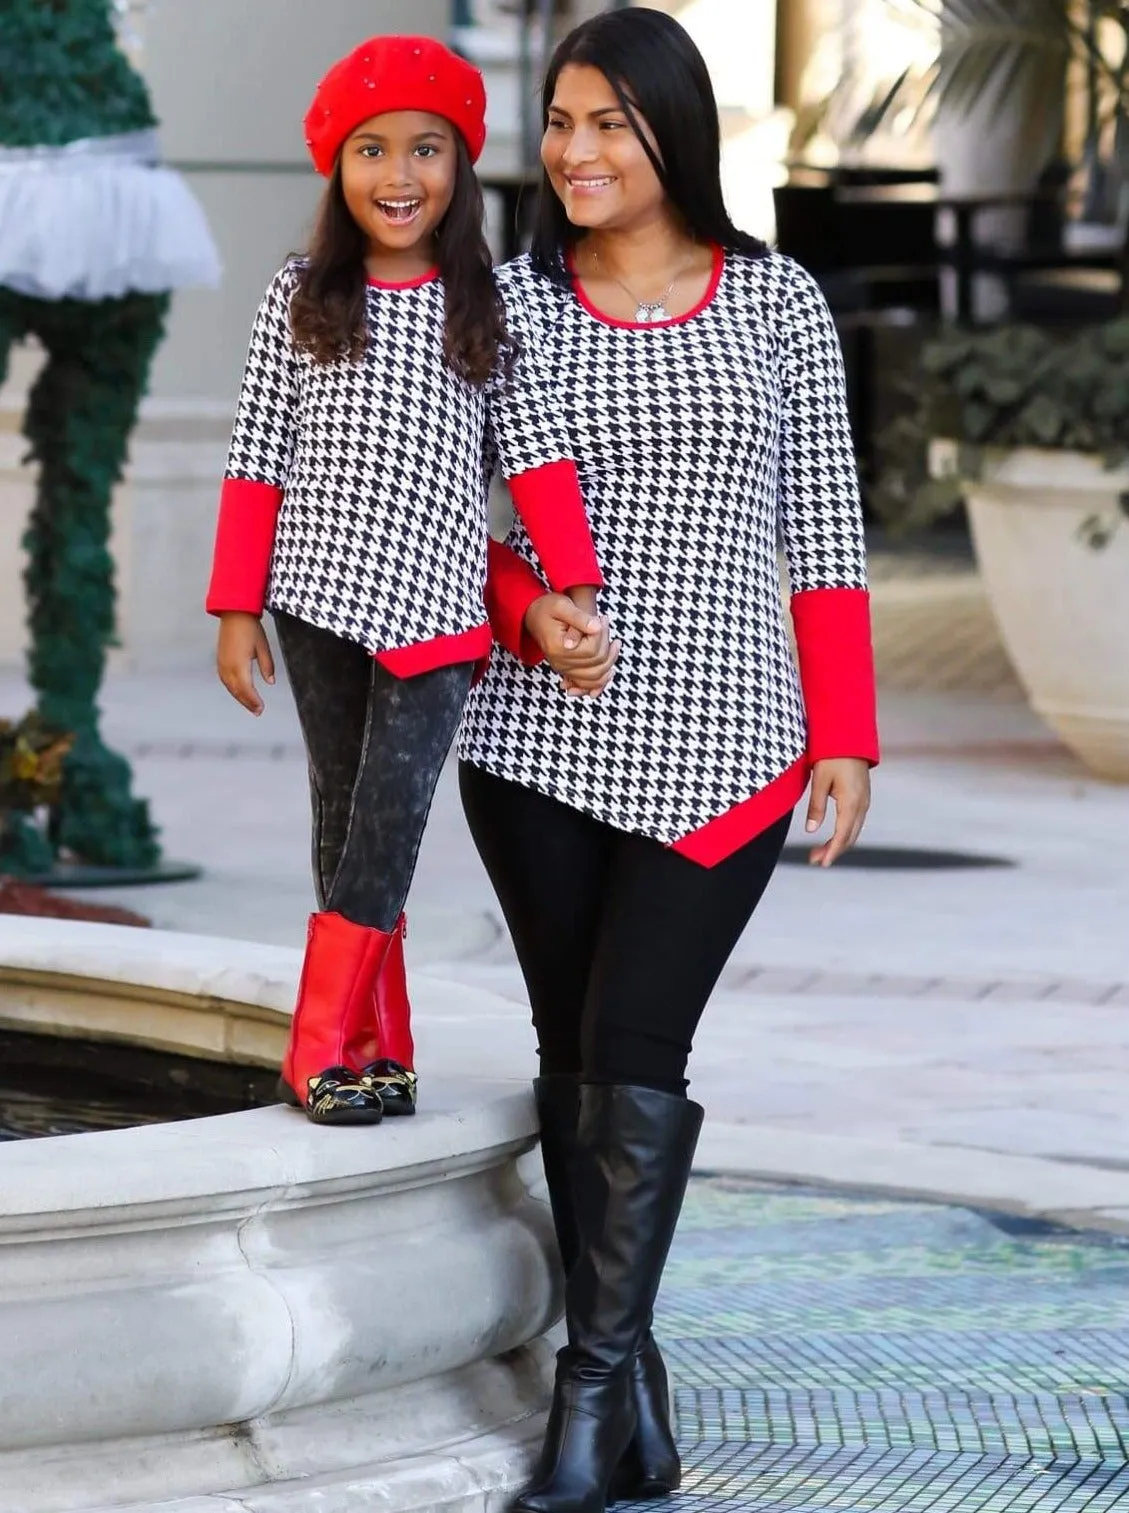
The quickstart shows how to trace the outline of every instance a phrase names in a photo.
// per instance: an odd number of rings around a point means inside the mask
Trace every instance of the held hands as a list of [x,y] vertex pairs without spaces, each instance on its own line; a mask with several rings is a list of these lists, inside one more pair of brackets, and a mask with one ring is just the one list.
[[817,847],[810,854],[811,865],[829,867],[847,850],[855,844],[862,830],[870,802],[870,771],[868,762],[855,758],[836,758],[814,762],[806,828],[809,833],[818,830],[826,817],[828,798],[834,803],[835,813],[834,831],[830,839]]
[[223,684],[235,699],[256,716],[262,713],[264,706],[253,680],[253,667],[256,662],[262,676],[268,685],[275,683],[274,664],[268,640],[259,617],[248,612],[224,612],[220,618],[216,661],[218,674]]
[[611,680],[620,650],[620,642],[611,640],[608,621],[587,608],[578,606],[570,596],[548,592],[532,603],[526,613],[524,624],[526,630],[538,645],[552,669],[560,675],[566,692],[571,695],[599,696]]

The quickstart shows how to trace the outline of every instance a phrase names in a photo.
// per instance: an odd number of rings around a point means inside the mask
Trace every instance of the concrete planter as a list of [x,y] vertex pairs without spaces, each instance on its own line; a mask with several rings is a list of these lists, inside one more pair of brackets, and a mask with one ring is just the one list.
[[[0,1503],[5,1513],[350,1513],[358,1507],[484,1513],[523,1474],[542,1425],[553,1353],[544,1337],[561,1308],[547,1208],[531,1195],[536,1120],[527,1088],[429,1080],[421,1115],[372,1130],[319,1130],[284,1108],[0,1146]],[[62,1035],[96,1034],[236,1061],[274,1060],[298,964],[297,953],[148,931],[0,917],[0,1023]],[[461,991],[419,979],[420,1002]]]
[[1096,457],[1049,450],[1021,449],[989,455],[981,479],[967,481],[966,498],[978,562],[1005,644],[1036,711],[1095,774],[1112,781],[1129,783],[1129,523],[1125,519],[1106,548],[1096,550],[1079,537],[1086,518],[1120,519],[1119,496],[1129,488],[1129,472],[1106,470]]

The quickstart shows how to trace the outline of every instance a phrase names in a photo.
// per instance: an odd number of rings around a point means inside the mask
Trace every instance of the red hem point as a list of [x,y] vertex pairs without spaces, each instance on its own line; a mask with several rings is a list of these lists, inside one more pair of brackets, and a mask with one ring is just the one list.
[[703,866],[712,867],[723,861],[779,820],[800,802],[808,783],[811,764],[806,756],[801,758],[765,788],[698,829],[672,843],[670,849]]
[[490,623],[485,622],[464,632],[436,637],[426,641],[373,653],[375,660],[388,671],[398,678],[408,678],[462,662],[478,662],[488,655],[493,644]]

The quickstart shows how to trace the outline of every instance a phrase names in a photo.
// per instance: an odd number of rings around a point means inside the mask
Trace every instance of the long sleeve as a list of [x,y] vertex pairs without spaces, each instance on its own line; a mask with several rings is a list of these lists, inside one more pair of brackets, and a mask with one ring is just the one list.
[[508,326],[520,348],[510,377],[497,379],[490,392],[489,421],[501,471],[508,482],[514,505],[553,589],[561,593],[577,585],[603,586],[571,447],[544,364],[516,293],[510,288],[505,291]]
[[264,605],[278,511],[282,501],[294,445],[300,366],[293,348],[288,308],[295,283],[292,269],[288,265],[275,276],[260,305],[252,329],[221,492],[211,579],[205,604],[209,613],[239,610],[260,614]]
[[794,281],[782,335],[782,409],[777,509],[791,581],[791,605],[808,727],[808,758],[812,761],[836,757],[858,757],[876,764],[879,756],[874,667],[859,484],[848,417],[844,369],[838,336],[823,296],[811,276],[793,264]]
[[506,545],[491,539],[488,543],[485,603],[494,639],[505,649],[528,666],[535,666],[543,660],[543,653],[524,627],[524,617],[530,605],[547,592],[545,585],[526,561]]

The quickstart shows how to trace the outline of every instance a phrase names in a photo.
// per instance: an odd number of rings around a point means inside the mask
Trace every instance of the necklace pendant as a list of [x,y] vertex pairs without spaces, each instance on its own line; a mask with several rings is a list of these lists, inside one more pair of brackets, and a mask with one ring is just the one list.
[[636,323],[643,324],[649,324],[668,319],[668,313],[662,301],[656,302],[643,302],[638,304],[635,316]]

